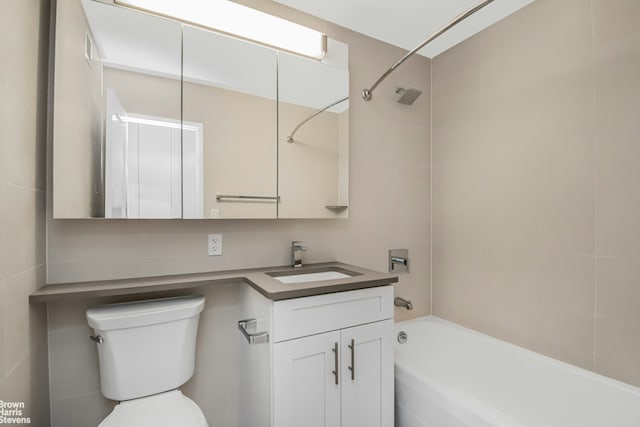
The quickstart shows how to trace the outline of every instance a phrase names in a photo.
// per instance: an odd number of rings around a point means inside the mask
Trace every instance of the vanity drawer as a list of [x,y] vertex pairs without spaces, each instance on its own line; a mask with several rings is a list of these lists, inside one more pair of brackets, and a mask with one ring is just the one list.
[[279,342],[324,332],[393,318],[393,286],[383,286],[314,296],[273,302],[272,342]]

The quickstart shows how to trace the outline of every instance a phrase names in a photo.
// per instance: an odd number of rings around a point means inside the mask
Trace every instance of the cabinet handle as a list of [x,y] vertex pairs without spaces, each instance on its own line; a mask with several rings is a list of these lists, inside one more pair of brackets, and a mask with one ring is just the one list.
[[347,346],[350,348],[351,354],[351,364],[352,365],[347,368],[351,371],[351,380],[354,381],[355,379],[355,350],[354,339],[351,339],[351,344]]
[[335,368],[336,369],[331,372],[334,374],[335,380],[335,385],[339,385],[339,371],[338,362],[339,364],[338,355],[338,342],[335,342],[333,347],[332,350],[334,353],[334,364]]

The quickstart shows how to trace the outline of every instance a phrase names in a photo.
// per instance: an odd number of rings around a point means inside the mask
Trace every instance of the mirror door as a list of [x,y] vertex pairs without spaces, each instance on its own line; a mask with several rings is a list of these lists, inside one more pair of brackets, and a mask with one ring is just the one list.
[[349,117],[349,91],[348,52],[346,45],[329,39],[328,57],[321,61],[316,61],[283,52],[279,53],[278,67],[279,91],[279,164],[279,193],[281,198],[279,208],[279,218],[346,218],[348,213]]
[[53,218],[182,218],[182,206],[181,111],[181,61],[182,25],[176,22],[90,0],[57,0],[53,132]]

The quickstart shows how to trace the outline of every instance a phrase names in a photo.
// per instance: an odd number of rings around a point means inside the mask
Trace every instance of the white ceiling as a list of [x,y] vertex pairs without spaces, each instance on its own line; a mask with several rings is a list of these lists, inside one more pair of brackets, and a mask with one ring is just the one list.
[[[480,0],[274,0],[283,4],[369,36],[409,50],[414,48],[462,12],[481,2]],[[459,24],[421,50],[419,53],[430,58],[439,54],[530,3],[535,0],[495,0],[494,2]]]

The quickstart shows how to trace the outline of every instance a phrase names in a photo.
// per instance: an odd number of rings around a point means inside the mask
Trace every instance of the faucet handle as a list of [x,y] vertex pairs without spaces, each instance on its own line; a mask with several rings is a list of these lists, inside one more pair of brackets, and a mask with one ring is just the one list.
[[292,259],[292,266],[295,267],[302,267],[302,252],[305,252],[306,250],[307,249],[300,245],[303,242],[297,241],[292,241],[291,251]]

